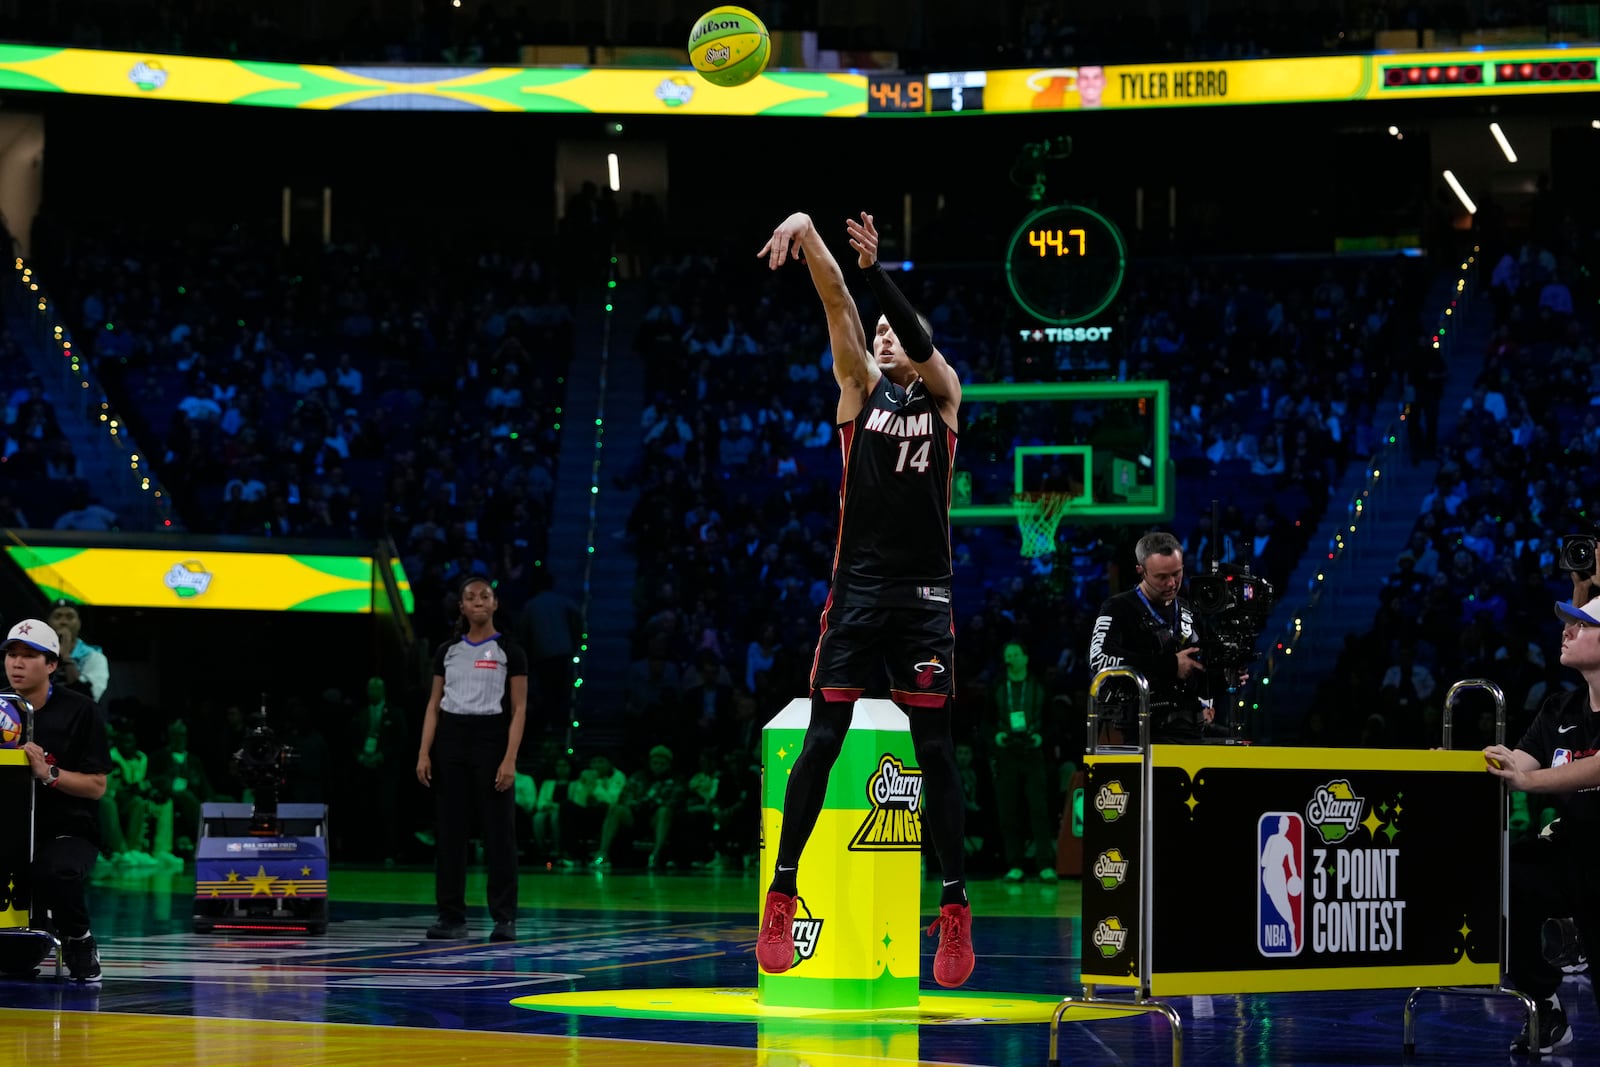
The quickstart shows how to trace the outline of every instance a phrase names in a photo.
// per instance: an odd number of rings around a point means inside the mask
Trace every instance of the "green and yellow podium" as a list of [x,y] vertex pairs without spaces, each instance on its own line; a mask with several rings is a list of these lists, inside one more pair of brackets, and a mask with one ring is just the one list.
[[[915,1007],[919,1002],[922,774],[915,764],[908,719],[890,700],[857,700],[850,729],[829,780],[823,810],[800,861],[799,906],[794,922],[796,963],[782,975],[760,974],[758,995],[761,1005],[845,1010]],[[810,700],[795,699],[764,728],[762,746],[761,874],[758,915],[774,872],[788,774],[800,752],[810,717]]]

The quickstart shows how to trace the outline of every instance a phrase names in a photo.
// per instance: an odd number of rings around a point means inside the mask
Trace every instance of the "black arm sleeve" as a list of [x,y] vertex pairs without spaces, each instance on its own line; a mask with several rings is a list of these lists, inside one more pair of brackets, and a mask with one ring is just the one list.
[[933,354],[932,339],[924,329],[913,307],[878,263],[874,262],[864,273],[869,285],[908,357],[915,363],[926,362]]

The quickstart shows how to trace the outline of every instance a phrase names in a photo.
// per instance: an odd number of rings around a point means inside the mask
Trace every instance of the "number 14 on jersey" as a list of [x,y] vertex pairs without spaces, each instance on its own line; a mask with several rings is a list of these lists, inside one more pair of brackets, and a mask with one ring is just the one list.
[[928,440],[923,440],[914,453],[910,453],[910,448],[914,442],[910,440],[900,440],[898,457],[895,469],[897,473],[905,471],[908,466],[915,469],[919,473],[926,473],[931,464],[929,456],[932,442]]

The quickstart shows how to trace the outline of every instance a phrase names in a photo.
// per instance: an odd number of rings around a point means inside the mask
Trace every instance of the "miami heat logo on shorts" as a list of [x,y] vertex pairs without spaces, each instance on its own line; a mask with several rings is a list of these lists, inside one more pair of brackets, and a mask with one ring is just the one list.
[[946,669],[937,656],[930,656],[927,660],[914,664],[915,676],[915,684],[922,689],[928,689],[932,687],[935,677],[944,673]]

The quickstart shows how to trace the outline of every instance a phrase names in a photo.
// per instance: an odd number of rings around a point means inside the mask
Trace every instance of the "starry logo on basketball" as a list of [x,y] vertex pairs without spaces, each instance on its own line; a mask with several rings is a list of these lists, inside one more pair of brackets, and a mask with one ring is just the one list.
[[1118,848],[1111,848],[1099,854],[1096,858],[1092,868],[1092,873],[1103,889],[1110,890],[1120,887],[1127,878],[1129,863]]
[[937,656],[931,656],[927,660],[912,665],[915,672],[915,684],[922,689],[928,689],[933,685],[935,677],[944,674],[946,669]]
[[704,55],[705,62],[709,65],[715,67],[720,67],[726,64],[731,56],[731,49],[726,44],[707,46]]
[[811,958],[816,950],[824,920],[809,916],[803,918],[797,917],[792,920],[792,933],[797,956],[794,966]]
[[923,779],[921,770],[907,766],[895,756],[886,753],[880,757],[878,767],[865,785],[871,809],[848,846],[850,851],[920,851],[922,843],[920,804]]
[[1129,932],[1123,925],[1118,916],[1112,916],[1098,922],[1092,935],[1092,942],[1099,950],[1103,958],[1110,959],[1122,952],[1125,947]]
[[1318,787],[1306,808],[1306,819],[1318,832],[1325,844],[1339,843],[1353,835],[1360,822],[1365,803],[1364,798],[1356,795],[1350,782],[1342,778]]
[[1130,796],[1119,781],[1114,780],[1100,787],[1095,796],[1094,806],[1105,822],[1110,823],[1116,821],[1126,814]]

